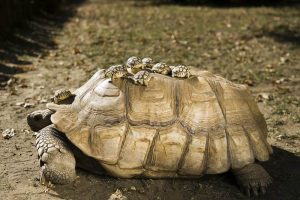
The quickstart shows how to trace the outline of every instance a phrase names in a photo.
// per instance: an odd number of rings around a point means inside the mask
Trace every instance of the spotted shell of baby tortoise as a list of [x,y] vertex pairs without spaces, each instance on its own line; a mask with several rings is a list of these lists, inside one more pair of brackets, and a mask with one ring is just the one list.
[[147,71],[143,71],[145,70],[141,71],[140,71],[135,74],[133,78],[132,78],[135,84],[138,84],[147,86],[151,78],[151,73]]
[[131,68],[135,66],[135,65],[142,64],[142,61],[139,57],[133,56],[129,58],[128,59],[126,63],[127,67]]
[[146,68],[152,68],[153,64],[154,64],[152,58],[147,57],[142,59],[142,64],[144,64]]
[[177,66],[171,67],[172,71],[172,77],[185,78],[189,78],[190,76],[190,71],[188,67],[183,65],[179,65]]
[[123,65],[116,65],[109,67],[105,72],[105,77],[113,79],[117,78],[121,78],[125,76],[128,72],[127,73],[127,68]]
[[152,67],[152,71],[154,71],[155,73],[164,74],[162,75],[167,75],[171,73],[171,69],[170,66],[165,63],[157,63]]
[[73,95],[68,89],[60,89],[56,91],[55,90],[54,96],[51,98],[51,102],[58,104],[63,101],[67,99]]
[[135,56],[133,56],[128,59],[126,64],[128,68],[128,71],[133,74],[135,74],[140,71],[146,68],[146,65],[141,62],[143,61],[139,58]]

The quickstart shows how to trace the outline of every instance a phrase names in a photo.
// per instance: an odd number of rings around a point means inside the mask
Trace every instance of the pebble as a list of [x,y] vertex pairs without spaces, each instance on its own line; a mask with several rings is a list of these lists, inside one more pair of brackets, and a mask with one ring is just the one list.
[[32,103],[25,103],[23,107],[26,108],[30,108],[34,106],[34,104]]
[[136,191],[136,187],[135,186],[131,186],[130,189],[130,190],[135,191]]
[[15,134],[15,131],[12,127],[11,129],[7,129],[2,132],[2,135],[4,139],[8,139],[12,138]]
[[122,194],[121,190],[117,189],[116,192],[111,195],[108,200],[127,200],[128,198]]
[[23,102],[19,102],[14,105],[18,106],[24,106],[25,103]]
[[40,103],[45,103],[49,102],[45,99],[42,99],[41,101],[40,99]]
[[25,129],[21,129],[21,132],[25,134],[29,134],[31,132],[29,130]]

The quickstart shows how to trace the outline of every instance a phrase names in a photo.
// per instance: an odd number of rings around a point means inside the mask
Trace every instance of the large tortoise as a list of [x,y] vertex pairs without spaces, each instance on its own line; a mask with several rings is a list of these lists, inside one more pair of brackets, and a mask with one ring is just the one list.
[[48,110],[36,111],[28,116],[28,122],[33,131],[38,131],[36,143],[40,160],[43,177],[52,183],[63,184],[71,182],[76,178],[75,165],[95,173],[104,171],[113,176],[124,178],[138,177],[161,178],[180,178],[199,177],[205,174],[217,174],[232,170],[239,185],[248,194],[265,193],[266,188],[271,182],[271,177],[256,161],[267,161],[272,150],[267,141],[267,129],[265,121],[250,93],[246,86],[232,83],[225,79],[205,71],[198,72],[190,78],[173,78],[169,76],[154,73],[150,73],[151,78],[147,86],[137,85],[128,79],[116,79],[112,81],[105,77],[105,70],[98,70],[89,81],[75,91],[60,103],[51,103],[47,105]]

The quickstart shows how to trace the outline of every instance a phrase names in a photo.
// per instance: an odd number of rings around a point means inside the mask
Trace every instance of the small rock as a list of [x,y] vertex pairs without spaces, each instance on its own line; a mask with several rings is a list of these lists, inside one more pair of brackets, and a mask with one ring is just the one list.
[[34,107],[34,104],[32,103],[25,103],[23,107],[25,108],[29,108]]
[[145,193],[146,192],[144,188],[143,187],[139,189],[138,192],[141,193]]
[[285,82],[288,82],[290,80],[287,78],[281,78],[279,79],[274,81],[275,84],[281,84]]
[[244,84],[247,84],[249,86],[254,86],[254,84],[255,84],[253,80],[247,79],[245,81],[244,79]]
[[18,106],[24,106],[25,103],[23,102],[19,102],[14,105]]
[[49,102],[45,99],[43,99],[38,102],[42,103],[45,103]]
[[135,186],[131,186],[130,189],[130,190],[135,191],[136,191],[136,187]]
[[284,135],[279,135],[275,137],[276,139],[281,140],[283,136]]
[[116,192],[111,195],[108,200],[127,200],[128,198],[122,194],[121,190],[117,189]]
[[21,129],[21,132],[27,134],[31,133],[30,132],[29,130],[25,129]]
[[82,53],[81,52],[81,50],[79,48],[75,47],[73,49],[73,53],[76,54]]
[[15,83],[15,79],[14,78],[10,78],[7,82],[8,87],[9,86],[11,86]]
[[51,51],[49,54],[50,57],[54,57],[57,56],[57,52]]
[[7,129],[2,132],[2,135],[4,139],[8,139],[12,138],[15,134],[15,131],[12,127],[11,129]]

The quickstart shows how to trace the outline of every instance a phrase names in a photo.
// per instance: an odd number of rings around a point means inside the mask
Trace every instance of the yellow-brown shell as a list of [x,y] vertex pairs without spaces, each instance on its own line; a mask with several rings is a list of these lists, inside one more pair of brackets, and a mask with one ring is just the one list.
[[144,176],[157,178],[164,177],[199,176],[206,173],[211,174],[221,173],[231,169],[240,168],[256,160],[263,161],[268,160],[272,149],[266,140],[267,134],[267,127],[264,119],[246,86],[232,83],[220,77],[205,71],[201,72],[189,79],[178,79],[158,74],[151,74],[152,77],[147,87],[136,85],[127,80],[121,80],[117,83],[112,83],[104,77],[104,71],[100,70],[86,83],[75,91],[76,97],[72,105],[64,105],[48,104],[49,108],[57,111],[51,118],[52,121],[60,131],[64,132],[69,139],[86,154],[97,159],[108,172],[115,176],[124,177]]

